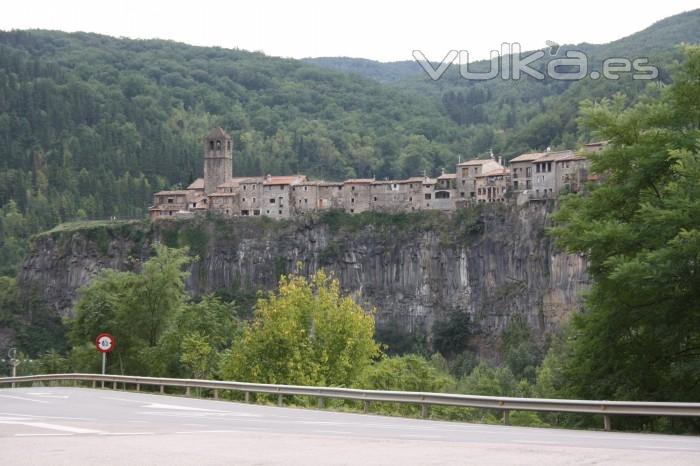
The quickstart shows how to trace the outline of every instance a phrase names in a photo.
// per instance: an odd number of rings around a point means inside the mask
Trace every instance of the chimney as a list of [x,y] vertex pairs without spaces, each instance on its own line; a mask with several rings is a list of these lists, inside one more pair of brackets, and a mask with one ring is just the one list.
[[500,157],[499,155],[498,160],[499,165],[503,166],[503,160],[501,155]]

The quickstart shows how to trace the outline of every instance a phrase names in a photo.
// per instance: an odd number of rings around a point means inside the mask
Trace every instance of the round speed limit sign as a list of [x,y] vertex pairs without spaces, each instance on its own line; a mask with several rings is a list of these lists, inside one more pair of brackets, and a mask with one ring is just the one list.
[[98,335],[95,341],[97,349],[101,352],[105,353],[109,352],[113,350],[116,344],[114,337],[110,334],[106,333],[102,333]]

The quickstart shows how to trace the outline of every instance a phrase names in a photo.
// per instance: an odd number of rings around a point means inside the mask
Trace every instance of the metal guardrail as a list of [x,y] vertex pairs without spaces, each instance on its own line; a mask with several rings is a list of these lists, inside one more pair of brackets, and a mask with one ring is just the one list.
[[165,387],[184,388],[188,396],[192,388],[202,388],[214,390],[214,398],[218,398],[219,390],[229,390],[245,393],[245,401],[250,402],[249,393],[258,393],[278,395],[278,405],[282,406],[284,395],[295,395],[317,397],[319,407],[324,407],[323,399],[330,398],[364,401],[364,411],[368,411],[370,402],[384,402],[417,404],[421,406],[422,417],[427,417],[429,405],[437,405],[502,410],[504,424],[509,424],[509,411],[516,410],[546,412],[586,413],[603,415],[605,430],[611,430],[610,415],[616,415],[700,417],[700,403],[643,402],[518,398],[439,393],[368,390],[333,387],[320,387],[285,385],[277,385],[243,382],[113,375],[85,374],[63,374],[36,375],[0,378],[0,386],[9,384],[13,387],[22,383],[65,381],[91,382],[94,389],[99,382],[104,389],[104,383],[112,383],[115,390],[120,382],[124,388],[129,384],[140,390],[141,385],[158,386],[163,394]]

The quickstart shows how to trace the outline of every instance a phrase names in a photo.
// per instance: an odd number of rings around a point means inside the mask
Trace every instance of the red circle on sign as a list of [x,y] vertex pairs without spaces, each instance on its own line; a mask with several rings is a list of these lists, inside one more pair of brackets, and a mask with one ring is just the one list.
[[116,344],[115,338],[110,334],[106,333],[102,333],[97,336],[95,341],[96,347],[99,351],[104,353],[111,352],[114,348]]

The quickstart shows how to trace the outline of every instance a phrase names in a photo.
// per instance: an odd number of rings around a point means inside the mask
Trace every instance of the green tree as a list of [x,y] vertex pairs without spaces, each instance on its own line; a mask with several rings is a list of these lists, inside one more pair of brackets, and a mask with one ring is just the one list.
[[227,379],[271,383],[342,386],[350,386],[380,352],[379,346],[374,340],[374,317],[359,306],[349,297],[342,296],[338,281],[327,276],[322,270],[309,279],[293,274],[281,277],[278,289],[259,299],[256,305],[254,318],[235,342],[222,367],[222,376]]
[[623,111],[621,99],[584,104],[582,121],[597,135],[610,141],[609,148],[593,158],[593,171],[603,178],[588,196],[570,196],[563,201],[554,233],[568,250],[587,255],[594,284],[587,298],[585,311],[574,319],[570,343],[571,354],[564,364],[565,379],[574,395],[586,398],[697,401],[700,359],[700,230],[700,47],[686,47],[685,52],[687,60],[675,83],[665,91],[663,100],[644,102]]
[[124,272],[109,270],[104,272],[83,289],[76,305],[76,315],[71,324],[70,339],[76,348],[84,347],[87,342],[92,342],[100,332],[111,332],[117,340],[116,348],[110,355],[110,363],[118,365],[119,372],[133,373],[164,374],[167,370],[168,364],[158,346],[162,336],[166,333],[175,316],[186,303],[184,284],[187,273],[182,268],[191,261],[186,249],[174,249],[161,245],[155,245],[155,256],[144,263],[142,273]]

